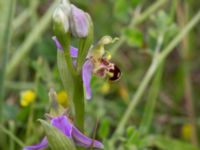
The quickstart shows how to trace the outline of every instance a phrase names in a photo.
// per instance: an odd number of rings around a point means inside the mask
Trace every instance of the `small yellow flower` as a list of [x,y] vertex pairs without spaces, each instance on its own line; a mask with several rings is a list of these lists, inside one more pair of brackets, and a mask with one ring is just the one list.
[[110,91],[110,84],[108,82],[104,82],[101,88],[100,89],[101,93],[106,94]]
[[25,107],[29,105],[31,103],[35,101],[36,97],[36,93],[34,91],[30,90],[27,90],[20,93],[20,102],[21,106]]
[[61,91],[57,93],[57,97],[58,103],[62,105],[63,107],[67,107],[69,105],[68,96],[66,92],[65,91]]
[[187,140],[191,139],[192,133],[192,128],[193,128],[191,124],[188,123],[183,125],[181,130],[182,136],[183,138]]

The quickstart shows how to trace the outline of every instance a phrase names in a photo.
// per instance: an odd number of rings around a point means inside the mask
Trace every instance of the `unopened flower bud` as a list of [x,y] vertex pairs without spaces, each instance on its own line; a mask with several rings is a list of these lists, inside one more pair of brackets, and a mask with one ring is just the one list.
[[71,5],[71,14],[69,18],[70,19],[69,23],[70,21],[70,28],[72,33],[74,37],[82,38],[87,36],[89,32],[89,15],[82,10],[73,5]]
[[52,17],[53,19],[54,30],[57,31],[62,32],[66,32],[64,33],[68,32],[69,28],[69,24],[68,17],[70,13],[70,7],[67,7],[67,5],[59,5],[55,10]]

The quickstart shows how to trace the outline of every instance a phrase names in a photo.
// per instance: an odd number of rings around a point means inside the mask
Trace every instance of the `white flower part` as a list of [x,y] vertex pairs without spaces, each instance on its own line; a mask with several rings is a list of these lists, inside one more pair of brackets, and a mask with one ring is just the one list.
[[65,7],[65,6],[60,4],[54,11],[52,18],[53,18],[54,23],[61,27],[63,27],[64,31],[64,32],[68,32],[69,28],[69,23],[68,18],[70,11],[70,7]]

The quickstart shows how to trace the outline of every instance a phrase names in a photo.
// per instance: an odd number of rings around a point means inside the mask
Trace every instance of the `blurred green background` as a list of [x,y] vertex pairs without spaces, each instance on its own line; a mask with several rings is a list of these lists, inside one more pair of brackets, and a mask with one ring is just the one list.
[[[104,35],[120,37],[120,41],[117,43],[108,47],[112,55],[112,61],[121,68],[122,74],[121,79],[117,82],[113,83],[94,77],[92,80],[93,96],[92,100],[86,103],[86,117],[85,122],[86,134],[91,136],[97,123],[97,130],[96,137],[104,142],[106,150],[110,150],[109,145],[112,136],[129,104],[141,83],[150,64],[156,50],[161,51],[166,47],[200,9],[200,1],[194,0],[83,0],[71,0],[69,1],[90,14],[93,20],[95,34],[94,32],[95,43]],[[1,117],[0,132],[0,150],[18,150],[24,145],[37,143],[44,133],[43,129],[36,119],[44,118],[44,114],[49,108],[48,91],[53,86],[58,93],[59,99],[63,105],[68,106],[67,93],[63,92],[63,87],[58,72],[56,60],[56,48],[51,38],[53,35],[51,17],[54,6],[56,2],[52,0],[34,0],[30,1],[26,0],[0,0],[0,45],[0,103]],[[118,137],[113,149],[126,150],[135,150],[139,149],[152,150],[197,150],[200,140],[200,118],[199,114],[200,104],[200,44],[199,40],[200,34],[200,22],[193,29],[174,49],[167,59],[161,65],[150,83],[144,93],[138,104],[133,111],[123,134]],[[24,96],[28,91],[32,98],[31,102],[24,105],[23,100]]]

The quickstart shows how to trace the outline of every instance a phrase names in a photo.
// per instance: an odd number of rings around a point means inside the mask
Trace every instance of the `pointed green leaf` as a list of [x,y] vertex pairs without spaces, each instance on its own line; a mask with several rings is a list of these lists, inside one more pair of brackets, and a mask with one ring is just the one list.
[[55,127],[51,125],[47,122],[43,120],[39,119],[39,120],[43,127],[48,140],[49,145],[52,150],[76,150],[75,146],[72,140],[68,138],[61,132],[56,128]]
[[63,53],[61,50],[57,50],[57,62],[60,75],[63,85],[65,89],[69,95],[69,99],[71,100],[74,87],[73,86],[73,79],[70,72],[68,67],[66,63],[64,51]]

